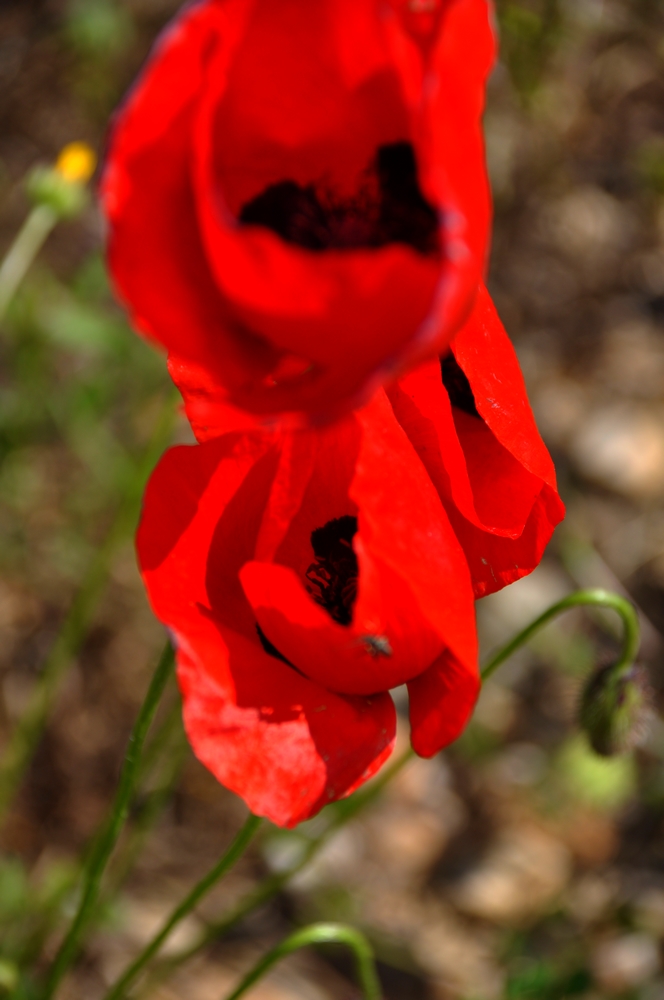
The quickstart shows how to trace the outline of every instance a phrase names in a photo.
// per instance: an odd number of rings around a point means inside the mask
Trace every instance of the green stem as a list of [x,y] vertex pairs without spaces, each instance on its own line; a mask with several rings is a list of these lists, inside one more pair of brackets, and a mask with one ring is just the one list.
[[177,742],[178,746],[188,746],[182,725],[182,703],[178,691],[172,703],[167,710],[163,719],[143,753],[139,778],[139,783],[147,782],[156,765],[163,756],[164,752],[172,742]]
[[616,611],[622,619],[623,627],[623,644],[621,654],[611,673],[617,677],[627,672],[633,664],[639,649],[640,635],[639,621],[636,610],[630,602],[618,594],[596,588],[579,590],[569,595],[548,609],[501,649],[486,663],[481,672],[482,682],[486,681],[498,667],[545,625],[560,614],[572,608],[583,606],[592,606]]
[[161,656],[130,738],[117,793],[110,815],[92,849],[84,874],[82,897],[76,914],[53,962],[43,994],[43,1000],[50,1000],[76,956],[83,931],[93,912],[99,894],[102,876],[126,820],[140,765],[141,751],[164,689],[171,675],[174,661],[174,650],[169,642]]
[[381,989],[377,974],[372,950],[365,936],[355,929],[347,925],[330,923],[318,923],[295,932],[265,955],[244,978],[240,984],[225,1000],[237,1000],[269,970],[276,963],[296,950],[306,946],[324,943],[338,943],[347,945],[354,952],[358,978],[362,988],[365,1000],[380,1000]]
[[262,822],[260,818],[251,813],[227,851],[220,860],[194,888],[184,900],[176,907],[157,934],[140,954],[106,995],[104,1000],[117,1000],[125,994],[127,989],[158,950],[170,934],[174,927],[192,911],[198,903],[207,893],[228,871],[242,855]]
[[[177,745],[169,747],[169,753],[164,770],[160,777],[159,785],[146,795],[132,820],[131,831],[127,840],[119,850],[109,873],[108,884],[108,895],[111,899],[119,890],[139,857],[152,827],[170,800],[175,786],[179,778],[183,764],[189,753],[189,747],[180,724]],[[163,750],[173,732],[175,722],[180,722],[181,706],[178,700],[174,705],[177,715],[169,714],[155,738],[144,754],[140,773],[137,780],[137,786],[143,780],[151,765],[158,750]]]
[[[140,854],[152,826],[169,801],[189,749],[181,725],[181,704],[178,698],[141,757],[141,763],[135,784],[137,788],[152,769],[156,759],[168,745],[177,724],[179,724],[178,741],[174,751],[172,746],[159,786],[149,793],[132,819],[131,831],[126,841],[116,853],[104,877],[107,884],[104,899],[111,899],[116,895]],[[32,964],[43,949],[45,941],[55,928],[65,896],[70,896],[81,874],[72,872],[57,896],[51,902],[42,922],[24,948],[18,963],[22,967]],[[100,916],[98,907],[96,917]]]
[[[150,984],[160,980],[170,973],[174,968],[192,957],[211,943],[226,934],[248,914],[274,897],[318,852],[336,830],[377,797],[393,777],[414,756],[411,748],[404,755],[383,771],[377,779],[348,799],[334,804],[335,815],[326,830],[308,843],[299,860],[285,871],[272,875],[237,904],[223,919],[208,926],[197,942],[161,964],[150,979]],[[615,668],[620,671],[628,670],[637,652],[639,640],[638,619],[633,605],[618,595],[601,590],[594,589],[575,592],[551,607],[493,656],[482,670],[482,679],[486,680],[496,669],[541,628],[559,614],[574,607],[585,605],[613,609],[621,616],[624,626],[624,640],[622,654]],[[118,1000],[159,949],[166,936],[162,931],[147,947],[105,1000]],[[193,891],[197,902],[212,883],[209,873]],[[169,933],[178,921],[171,918],[168,923]]]
[[4,318],[7,310],[18,288],[48,236],[58,222],[58,215],[50,206],[41,204],[32,209],[10,248],[0,268],[0,323]]
[[138,464],[133,481],[126,491],[106,538],[97,549],[45,662],[26,709],[17,723],[0,763],[0,823],[4,817],[40,738],[62,677],[85,639],[93,615],[105,588],[112,559],[118,547],[131,532],[135,524],[146,478],[171,436],[175,412],[170,396],[152,439]]
[[[327,828],[317,837],[309,842],[300,859],[285,871],[272,875],[244,897],[223,919],[208,926],[197,942],[163,962],[149,981],[148,988],[165,978],[179,965],[185,962],[216,940],[222,937],[251,912],[277,895],[286,884],[305,867],[337,830],[378,797],[393,778],[415,755],[409,747],[404,753],[369,784],[347,799],[336,803],[330,808],[334,810],[334,817]],[[109,995],[103,1000],[112,1000]]]

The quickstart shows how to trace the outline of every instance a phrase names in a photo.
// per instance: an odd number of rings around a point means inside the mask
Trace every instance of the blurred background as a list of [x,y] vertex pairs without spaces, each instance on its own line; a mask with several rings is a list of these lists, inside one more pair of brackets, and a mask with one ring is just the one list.
[[[293,927],[314,918],[348,919],[366,931],[377,949],[386,1000],[601,1000],[664,1000],[664,724],[655,720],[641,749],[629,756],[604,760],[591,754],[573,724],[580,682],[591,666],[615,656],[615,623],[578,612],[551,626],[487,684],[468,733],[441,758],[411,763],[379,801],[342,831],[288,890],[150,994],[161,1000],[219,1000],[255,958]],[[568,515],[536,574],[477,606],[485,655],[552,602],[578,586],[604,586],[628,593],[643,613],[644,656],[659,703],[664,691],[664,11],[661,0],[500,0],[502,57],[490,84],[486,128],[496,213],[490,286],[517,349],[540,428],[554,455]],[[102,223],[92,204],[79,219],[58,226],[0,328],[0,737],[6,743],[26,709],[34,709],[38,677],[49,670],[49,724],[0,835],[0,997],[16,988],[16,964],[53,949],[60,920],[70,912],[77,859],[111,800],[128,735],[164,636],[148,609],[136,569],[130,534],[146,470],[169,439],[191,440],[183,421],[167,426],[173,397],[161,359],[131,333],[109,294],[101,255]],[[51,163],[65,143],[83,138],[101,153],[109,117],[144,58],[156,33],[179,6],[174,0],[0,0],[0,251],[8,246],[29,210],[23,179],[35,163]],[[64,996],[96,1000],[186,891],[215,862],[244,818],[245,809],[194,760],[182,739],[173,687],[160,718],[161,758],[156,750],[112,875],[116,886]],[[257,1000],[349,1000],[358,994],[345,956],[330,951],[294,955],[253,992]],[[182,947],[263,875],[288,865],[301,848],[301,834],[267,830],[248,857],[181,928],[172,947]],[[74,620],[66,617],[84,578],[99,603],[75,604]],[[52,644],[66,621],[73,663]]]

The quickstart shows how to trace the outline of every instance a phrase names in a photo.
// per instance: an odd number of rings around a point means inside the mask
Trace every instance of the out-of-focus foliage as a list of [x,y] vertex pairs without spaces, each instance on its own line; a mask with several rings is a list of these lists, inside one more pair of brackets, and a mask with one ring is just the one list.
[[[584,676],[616,655],[610,622],[574,614],[550,627],[487,684],[470,729],[442,760],[414,763],[371,810],[340,833],[292,889],[174,980],[164,996],[197,1000],[221,997],[255,957],[302,919],[349,919],[366,930],[376,945],[387,1000],[664,1000],[664,730],[656,723],[645,745],[628,756],[604,761],[592,754],[574,724]],[[661,709],[664,622],[664,12],[660,0],[498,0],[503,59],[491,82],[486,123],[496,209],[491,289],[518,349],[539,424],[555,456],[569,512],[567,523],[538,573],[477,606],[487,653],[574,586],[624,587],[646,613],[644,655]],[[55,232],[0,331],[0,739],[14,728],[87,563],[98,547],[158,419],[168,388],[163,359],[132,334],[106,287],[98,217],[92,210]],[[53,709],[50,725],[0,842],[0,996],[11,995],[24,955],[44,937],[52,950],[62,915],[72,911],[71,874],[114,789],[122,752],[161,634],[145,604],[129,539],[114,561],[107,596]],[[101,151],[109,116],[177,0],[6,0],[0,7],[0,239],[6,248],[29,209],[22,182],[35,163],[51,164],[65,143],[83,137]],[[161,820],[77,968],[69,995],[95,1000],[193,882],[211,866],[240,824],[243,810],[188,756],[173,799],[159,795],[178,776],[156,770],[134,807],[134,829],[154,805]],[[317,820],[301,831],[268,831],[257,852],[205,903],[182,931],[185,942],[263,875],[293,862]],[[299,955],[265,986],[264,1000],[335,1000],[350,995],[345,960]],[[122,876],[128,843],[116,862],[113,878]],[[27,978],[13,996],[31,1000]]]
[[523,100],[528,100],[536,91],[546,71],[549,60],[554,54],[561,40],[562,20],[559,0],[531,0],[527,2],[511,0],[497,0],[497,13],[500,32],[501,57],[508,69],[515,87]]
[[[66,285],[45,268],[34,275],[12,306],[0,345],[0,478],[0,503],[4,510],[0,562],[6,569],[39,558],[42,571],[76,581],[87,551],[99,541],[99,531],[133,475],[140,448],[145,446],[167,388],[162,359],[130,332],[118,308],[112,303],[100,254],[95,251],[75,272]],[[42,540],[30,530],[32,511],[42,512],[49,503],[53,504],[52,521]]]

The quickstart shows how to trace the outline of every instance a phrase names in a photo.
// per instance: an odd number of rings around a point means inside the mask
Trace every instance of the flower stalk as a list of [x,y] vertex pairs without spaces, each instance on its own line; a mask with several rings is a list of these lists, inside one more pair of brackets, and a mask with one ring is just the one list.
[[15,294],[46,240],[59,221],[77,215],[86,205],[88,200],[86,185],[96,167],[96,155],[85,143],[72,143],[63,149],[54,166],[49,168],[37,168],[28,176],[27,191],[34,205],[0,266],[0,323],[3,319]]
[[281,959],[301,948],[322,943],[335,943],[347,945],[353,952],[356,962],[357,976],[361,986],[365,1000],[380,1000],[381,989],[376,970],[372,949],[365,936],[355,929],[347,925],[332,923],[317,923],[293,933],[264,956],[243,979],[239,985],[225,1000],[238,1000],[264,975]]
[[631,669],[638,652],[640,640],[640,628],[637,612],[633,605],[621,595],[598,588],[591,588],[573,592],[549,608],[490,658],[480,672],[483,683],[511,656],[547,624],[559,615],[570,609],[582,606],[587,606],[613,610],[620,616],[623,626],[623,642],[620,656],[611,669],[612,676],[618,678]]
[[[334,817],[326,829],[308,843],[299,860],[286,870],[268,877],[242,900],[224,918],[208,927],[196,943],[163,962],[148,981],[148,986],[164,978],[175,968],[227,933],[252,911],[270,900],[308,863],[334,833],[374,799],[414,755],[410,748],[371,784],[348,799],[335,804]],[[102,874],[125,818],[139,763],[138,757],[147,729],[143,730],[146,706],[153,703],[149,692],[135,731],[144,733],[139,746],[134,739],[126,764],[113,813],[88,866],[84,896],[76,918],[54,964],[44,1000],[49,1000],[75,955],[80,935],[94,907]],[[617,678],[629,675],[638,650],[639,630],[637,613],[632,604],[621,596],[599,589],[576,591],[551,607],[490,658],[481,673],[483,681],[545,625],[564,611],[580,606],[591,606],[615,610],[621,617],[624,629],[623,645],[620,656],[612,669],[612,676]],[[107,993],[104,1000],[122,1000],[175,928],[220,880],[242,855],[260,826],[261,819],[251,813],[226,853],[173,911],[160,930]],[[293,935],[266,956],[247,976],[228,1000],[235,1000],[260,978],[274,962],[298,947],[324,940],[343,940],[350,945],[350,939],[326,937],[317,937],[311,927]],[[379,997],[379,992],[371,993],[371,980],[364,965],[365,980],[361,978],[366,997]],[[163,659],[150,690],[164,667]],[[338,925],[313,925],[329,929]],[[127,782],[131,783],[127,800]]]
[[[298,861],[284,871],[270,876],[248,894],[227,914],[220,921],[210,924],[196,942],[163,962],[148,980],[149,987],[166,978],[178,966],[187,961],[214,941],[222,937],[238,924],[250,913],[276,896],[287,883],[307,865],[336,831],[378,797],[390,781],[415,755],[410,747],[377,777],[371,784],[357,792],[353,796],[334,805],[334,816],[327,828],[315,838],[310,840]],[[103,1000],[119,1000],[123,997],[175,927],[219,880],[220,875],[213,879],[212,874],[222,865],[223,859],[194,888],[185,901],[187,905],[182,904],[174,910],[162,929],[145,948]]]
[[[181,710],[180,701],[176,699],[167,717],[144,754],[141,768],[137,781],[137,788],[141,785],[155,760],[166,749],[166,758],[158,784],[148,793],[135,811],[136,802],[132,804],[132,824],[130,832],[110,867],[107,892],[110,899],[117,893],[132,870],[156,821],[170,801],[181,774],[182,768],[189,753],[189,745],[182,730],[180,720]],[[178,724],[177,739],[167,743],[172,733],[175,723]]]
[[242,855],[258,830],[262,822],[261,818],[250,813],[246,821],[228,849],[220,860],[196,885],[188,895],[174,910],[161,929],[106,995],[105,1000],[117,1000],[125,995],[127,989],[150,960],[159,950],[176,925],[190,913],[198,903],[225,875]]
[[18,288],[47,238],[58,222],[58,215],[51,206],[42,204],[33,208],[15,239],[0,268],[0,322],[4,319],[8,308]]
[[140,767],[142,749],[165,687],[172,673],[174,661],[174,651],[169,641],[161,656],[130,738],[116,798],[109,816],[92,849],[84,873],[81,899],[75,916],[52,964],[42,996],[44,1000],[50,1000],[77,955],[82,935],[88,922],[93,914],[100,890],[103,874],[126,820]]

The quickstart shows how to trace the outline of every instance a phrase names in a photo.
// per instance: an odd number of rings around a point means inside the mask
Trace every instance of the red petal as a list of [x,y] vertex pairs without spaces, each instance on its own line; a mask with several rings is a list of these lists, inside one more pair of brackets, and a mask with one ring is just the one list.
[[388,694],[367,698],[343,697],[327,691],[268,654],[260,647],[254,620],[239,583],[237,572],[254,550],[275,472],[274,437],[230,435],[206,446],[172,448],[161,461],[148,486],[137,542],[142,572],[155,613],[171,629],[178,647],[178,672],[183,693],[186,728],[196,753],[221,781],[244,798],[252,810],[281,825],[295,825],[333,799],[346,795],[374,772],[391,751],[395,724],[394,709]]
[[428,362],[387,390],[395,412],[421,458],[445,504],[454,529],[469,562],[476,596],[483,596],[531,572],[538,562],[555,526],[565,511],[556,493],[554,466],[537,430],[516,356],[486,290],[481,288],[473,314],[453,342],[453,351],[470,384],[481,420],[452,407],[442,381],[438,362]]
[[429,669],[408,684],[411,731],[411,743],[418,756],[431,757],[459,737],[469,720],[480,689],[480,681],[478,671],[463,665],[452,655],[446,651]]
[[[277,555],[282,565],[251,561],[240,573],[245,593],[266,636],[292,664],[310,677],[336,691],[365,694],[399,685],[427,668],[448,645],[463,662],[475,663],[476,641],[473,599],[466,561],[437,494],[422,465],[395,418],[383,393],[379,393],[368,407],[355,416],[360,427],[359,452],[343,434],[353,426],[353,421],[316,434],[319,453],[296,517]],[[350,626],[339,626],[307,593],[302,581],[311,559],[310,532],[335,517],[357,511],[359,528],[353,542],[359,565],[358,593]],[[352,483],[342,455],[351,456],[354,468]],[[389,654],[382,653],[371,641],[388,641]]]
[[[382,588],[381,595],[385,600],[382,620],[368,623],[357,612],[352,626],[344,627],[334,622],[326,611],[312,600],[291,568],[274,564],[251,562],[242,567],[240,578],[246,595],[263,632],[287,659],[309,677],[333,691],[368,695],[400,685],[426,668],[442,649],[443,641],[424,619],[405,581],[386,567],[377,567],[374,585]],[[367,637],[385,634],[391,651],[388,655],[376,654]]]
[[[475,662],[477,650],[474,613],[469,576],[463,551],[452,530],[444,508],[424,465],[396,420],[384,392],[378,392],[369,406],[356,415],[363,428],[362,445],[356,465],[356,475],[350,491],[359,508],[359,536],[367,554],[402,577],[417,602],[421,614],[462,662]],[[361,576],[356,615],[370,614],[371,594],[367,593],[366,606]],[[362,573],[362,550],[357,550]]]
[[487,290],[483,285],[479,291],[475,307],[468,321],[454,338],[453,349],[458,362],[468,378],[474,393],[478,410],[497,439],[530,473],[538,477],[554,489],[556,485],[555,469],[549,453],[540,436],[529,404],[524,380],[515,351]]
[[473,580],[475,596],[480,598],[497,591],[532,572],[539,563],[555,526],[564,517],[564,507],[558,495],[548,485],[544,485],[534,504],[523,531],[518,539],[507,538],[481,531],[459,515],[450,510],[450,518],[459,539],[463,546]]
[[387,693],[368,698],[343,697],[325,690],[262,651],[257,645],[228,629],[221,633],[201,615],[197,621],[191,616],[184,631],[176,630],[178,649],[178,677],[184,701],[184,716],[187,733],[196,755],[224,785],[242,797],[252,811],[281,826],[292,827],[318,812],[324,805],[348,794],[372,775],[393,750],[396,722],[393,702]]
[[[425,64],[402,27],[371,0],[323,0],[306,8],[292,0],[276,6],[266,0],[204,0],[186,9],[163,38],[116,122],[103,184],[103,198],[110,225],[109,263],[121,296],[130,304],[136,326],[175,355],[175,375],[184,374],[183,391],[203,430],[224,421],[211,415],[216,406],[229,403],[263,414],[294,412],[332,416],[354,405],[401,364],[448,341],[468,311],[484,266],[490,212],[480,126],[484,82],[493,54],[493,41],[486,0],[458,0],[448,8]],[[444,221],[443,259],[428,258],[398,242],[382,249],[312,253],[287,244],[261,227],[237,227],[234,215],[245,198],[286,173],[298,180],[333,183],[346,191],[370,160],[377,144],[411,140],[417,149],[423,187]],[[205,384],[197,387],[181,365],[207,368]]]
[[249,0],[231,0],[223,5],[212,2],[192,4],[159,39],[143,76],[137,83],[115,121],[101,187],[102,202],[110,224],[108,254],[109,266],[119,294],[130,309],[133,323],[143,333],[167,347],[207,365],[227,365],[228,378],[266,375],[278,357],[274,350],[237,333],[236,324],[212,276],[201,242],[190,175],[193,116],[205,80],[212,49],[223,31],[225,50],[230,56],[242,26]]
[[521,536],[535,499],[542,487],[542,481],[527,471],[497,440],[485,422],[453,408],[442,382],[440,365],[437,361],[427,363],[403,378],[388,390],[394,411],[422,459],[439,493],[450,509],[450,503],[469,521],[477,527],[496,534],[514,538]]

